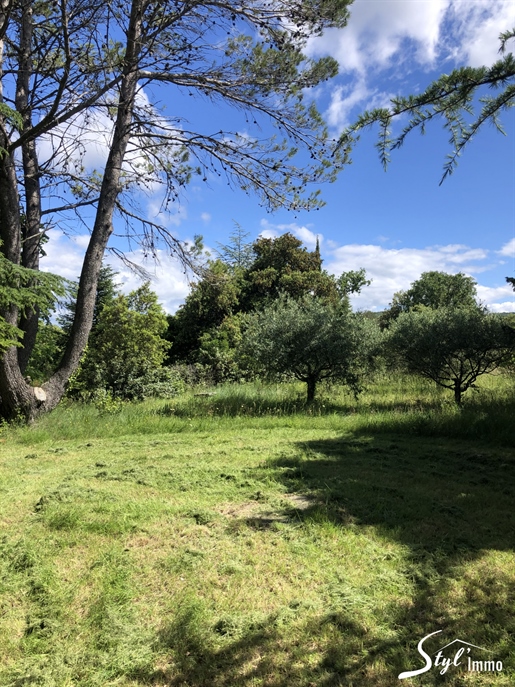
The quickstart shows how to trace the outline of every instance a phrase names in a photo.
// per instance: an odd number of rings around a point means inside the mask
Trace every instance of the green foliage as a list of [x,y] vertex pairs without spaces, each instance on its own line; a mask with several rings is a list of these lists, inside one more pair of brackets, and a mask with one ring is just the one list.
[[104,389],[117,398],[135,399],[165,391],[172,394],[176,389],[173,378],[170,373],[161,369],[168,344],[162,337],[166,330],[167,323],[165,314],[157,299],[157,295],[151,291],[148,282],[127,296],[119,295],[110,303],[106,303],[100,312],[96,330],[77,374],[70,384],[69,393],[75,396],[89,394],[98,389]]
[[472,387],[480,376],[491,372],[510,361],[515,349],[515,331],[506,324],[500,316],[485,313],[478,309],[456,308],[440,308],[435,310],[427,309],[417,312],[402,313],[390,329],[387,341],[387,347],[397,361],[401,362],[409,372],[419,374],[445,388],[453,390],[456,403],[461,404],[462,394]]
[[[94,338],[95,332],[98,326],[101,312],[105,305],[112,303],[119,294],[119,290],[116,282],[116,278],[118,274],[112,267],[103,263],[100,269],[98,278],[92,325],[90,336],[90,341]],[[75,315],[76,300],[78,285],[77,283],[71,283],[70,296],[58,318],[58,322],[66,334],[70,332]]]
[[210,329],[201,336],[199,343],[198,359],[200,363],[208,367],[212,373],[212,380],[216,384],[239,381],[249,378],[248,370],[241,368],[238,349],[242,339],[242,331],[243,315],[239,314],[224,319],[220,326]]
[[342,298],[354,293],[360,293],[362,288],[365,286],[369,286],[372,282],[366,278],[366,272],[364,268],[360,268],[359,270],[354,270],[343,272],[337,280],[338,289]]
[[[40,403],[21,380],[35,335],[35,316],[21,323],[27,334],[25,356],[12,351],[5,366],[0,366],[3,413],[10,416],[20,409],[30,419],[55,407],[79,361],[87,340],[98,271],[118,220],[128,246],[139,245],[145,257],[156,257],[163,246],[187,268],[195,268],[201,242],[186,244],[175,237],[166,216],[196,174],[206,183],[211,175],[222,177],[229,186],[254,194],[268,210],[320,208],[320,183],[334,180],[348,160],[348,149],[334,150],[334,142],[311,97],[306,104],[304,94],[334,76],[339,66],[332,56],[316,60],[305,54],[309,39],[328,28],[346,26],[351,0],[312,0],[288,3],[192,2],[133,0],[115,3],[80,0],[76,3],[9,3],[2,20],[1,38],[9,48],[0,56],[4,105],[0,105],[0,232],[10,260],[36,269],[46,228],[60,224],[87,227],[91,230],[77,292],[77,315],[62,363],[49,383],[46,401]],[[178,103],[183,95],[196,96],[213,105],[213,116],[200,127],[187,127],[179,111],[164,112],[155,93],[164,90],[168,102]],[[85,154],[88,142],[98,136],[98,113],[103,112],[113,124],[105,163],[100,170],[89,169]],[[15,343],[20,335],[14,319],[0,322],[0,350]],[[149,217],[142,199],[157,187],[162,188],[161,212]],[[38,159],[43,141],[57,142],[45,164]],[[139,97],[141,87],[147,89],[151,99]],[[225,116],[232,109],[237,118]]]
[[48,314],[53,308],[58,297],[64,295],[65,290],[64,286],[65,280],[61,277],[49,273],[36,271],[22,267],[7,260],[0,250],[0,313],[4,313],[0,317],[0,355],[8,348],[12,346],[22,346],[20,339],[24,333],[12,322],[6,320],[7,313],[12,309],[17,309],[20,316],[35,309],[39,309],[42,314]]
[[311,296],[307,296],[300,300],[282,297],[263,310],[247,317],[241,351],[250,367],[256,367],[267,375],[290,375],[307,384],[307,401],[313,402],[317,383],[325,379],[336,380],[345,383],[357,394],[361,389],[361,382],[368,373],[373,352],[379,337],[379,331],[374,323],[358,314],[353,314],[344,307],[327,304]]
[[53,324],[40,321],[35,344],[25,373],[31,378],[32,382],[36,382],[40,385],[45,381],[49,379],[56,370],[64,350],[66,335],[62,328]]
[[238,274],[232,274],[229,265],[219,260],[211,262],[203,278],[192,285],[191,291],[185,302],[173,316],[168,316],[168,326],[167,339],[173,344],[169,357],[170,362],[184,361],[193,362],[199,347],[200,338],[208,331],[220,325],[226,317],[230,316],[239,308],[240,283]]
[[287,232],[276,238],[259,238],[253,245],[254,259],[250,272],[257,272],[272,267],[278,274],[296,272],[306,272],[319,271],[321,267],[321,259],[317,251],[311,252],[302,246],[302,242],[291,234]]
[[[275,239],[260,238],[250,246],[243,243],[245,235],[239,227],[230,246],[222,246],[219,254],[224,257],[211,262],[203,278],[192,286],[191,293],[175,315],[168,318],[169,326],[167,338],[174,344],[170,355],[171,362],[189,360],[214,365],[216,378],[229,379],[240,373],[233,365],[235,351],[229,351],[235,337],[229,332],[235,321],[230,318],[242,313],[248,313],[266,306],[285,293],[294,299],[301,299],[309,294],[336,305],[341,302],[348,304],[348,293],[357,291],[367,283],[364,270],[343,274],[339,281],[323,270],[319,250],[309,251],[292,234],[286,233]],[[233,323],[224,329],[225,321]],[[221,332],[214,331],[222,326]]]
[[288,232],[274,239],[260,238],[253,244],[254,261],[245,274],[242,289],[242,311],[248,312],[262,308],[285,293],[296,299],[302,298],[309,293],[329,301],[338,302],[338,294],[334,278],[322,271],[322,262],[318,248],[314,251],[309,251],[303,246],[301,241]]
[[430,271],[422,274],[420,278],[414,282],[408,290],[394,294],[390,308],[382,313],[380,320],[380,324],[383,329],[388,327],[402,313],[414,310],[446,308],[479,308],[477,301],[476,283],[474,279],[461,273],[452,274],[436,271]]
[[21,131],[23,127],[23,119],[20,113],[10,107],[6,103],[2,102],[0,104],[0,116],[18,131]]
[[123,405],[123,399],[113,397],[112,393],[106,389],[98,388],[91,395],[91,400],[101,415],[112,415],[121,412]]
[[350,309],[350,304],[349,295],[356,293],[360,293],[364,286],[368,286],[373,282],[366,278],[366,271],[363,267],[358,270],[353,270],[342,273],[336,280],[336,285],[342,305]]
[[[498,116],[515,105],[515,59],[512,53],[507,53],[490,67],[462,67],[439,77],[422,94],[392,98],[390,108],[380,108],[363,114],[341,136],[340,145],[348,146],[358,138],[357,133],[378,123],[380,128],[379,140],[377,146],[382,164],[386,168],[390,159],[390,152],[401,147],[407,135],[417,128],[424,134],[427,124],[435,120],[442,120],[450,136],[451,152],[448,156],[441,182],[455,170],[461,153],[481,128],[488,124],[495,126],[500,133],[505,134]],[[396,118],[407,115],[412,117],[399,135],[392,137],[391,126]],[[500,52],[504,53],[507,41],[515,37],[515,29],[500,35],[501,46]]]

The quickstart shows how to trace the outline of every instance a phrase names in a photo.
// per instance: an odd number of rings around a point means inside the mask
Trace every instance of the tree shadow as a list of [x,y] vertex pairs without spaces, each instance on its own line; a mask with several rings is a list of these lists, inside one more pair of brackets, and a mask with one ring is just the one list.
[[[294,511],[298,526],[307,528],[325,521],[337,529],[365,532],[372,529],[386,541],[401,545],[406,554],[404,576],[412,582],[411,602],[391,609],[382,627],[370,625],[357,606],[347,604],[343,596],[321,613],[300,611],[286,622],[277,613],[254,621],[239,623],[233,618],[211,625],[195,601],[187,604],[157,637],[157,649],[171,656],[169,666],[131,677],[147,684],[187,687],[387,687],[402,684],[397,677],[402,671],[419,669],[425,664],[416,647],[420,639],[436,631],[441,633],[427,640],[424,649],[434,658],[438,650],[456,639],[479,646],[472,660],[487,657],[503,663],[503,672],[467,674],[465,661],[441,674],[436,666],[415,680],[422,687],[507,684],[515,675],[515,617],[515,579],[508,560],[515,547],[513,508],[515,493],[515,462],[509,451],[449,441],[353,434],[345,437],[301,443],[295,456],[273,458],[267,463],[288,494],[303,495],[310,501],[305,509]],[[292,508],[285,506],[278,519],[283,522],[293,518]],[[453,659],[455,652],[449,649],[445,655]]]
[[[287,491],[305,493],[325,504],[326,516],[336,523],[346,523],[350,517],[358,524],[376,526],[386,530],[389,536],[409,546],[413,552],[441,553],[443,562],[448,555],[485,549],[513,550],[515,546],[515,524],[512,505],[515,498],[515,462],[512,451],[450,440],[380,435],[375,437],[365,432],[355,432],[352,436],[300,443],[298,453],[294,458],[281,457],[268,463],[278,468],[277,476],[284,484]],[[303,517],[310,518],[310,510],[306,510]]]
[[[139,684],[173,687],[252,687],[258,685],[273,687],[392,687],[400,685],[398,676],[402,671],[419,669],[424,663],[416,648],[419,640],[431,632],[441,630],[441,639],[434,637],[427,641],[424,648],[434,658],[437,651],[453,640],[462,638],[485,648],[488,653],[475,651],[473,660],[492,657],[503,662],[503,672],[498,675],[505,680],[514,675],[513,646],[509,646],[509,636],[515,630],[511,609],[506,597],[515,600],[515,582],[502,576],[472,579],[466,589],[469,611],[457,617],[440,605],[444,597],[420,583],[412,608],[406,612],[400,610],[394,632],[385,637],[371,631],[355,612],[344,608],[309,619],[290,637],[281,626],[276,615],[271,615],[256,626],[248,628],[237,638],[228,636],[225,646],[221,647],[212,640],[213,632],[220,632],[220,626],[196,628],[182,614],[159,633],[156,649],[170,653],[168,666],[154,670],[128,673]],[[416,684],[424,687],[505,684],[480,674],[481,681],[467,680],[464,660],[459,667],[452,666],[443,676],[435,666],[425,674],[417,677]],[[322,646],[323,651],[313,656],[313,649]],[[487,627],[478,640],[478,628]],[[452,658],[455,654],[451,651],[444,655]]]

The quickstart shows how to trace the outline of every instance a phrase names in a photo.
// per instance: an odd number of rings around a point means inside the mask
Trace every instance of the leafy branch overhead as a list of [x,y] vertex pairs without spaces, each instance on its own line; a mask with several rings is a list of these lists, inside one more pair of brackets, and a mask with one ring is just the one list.
[[[381,161],[385,169],[390,161],[390,153],[402,146],[408,134],[417,129],[423,134],[427,125],[435,120],[443,120],[443,125],[450,135],[449,141],[452,148],[447,158],[440,184],[453,172],[463,151],[480,129],[486,124],[493,124],[501,134],[505,134],[499,115],[515,105],[515,58],[511,52],[505,53],[507,44],[515,35],[515,28],[500,35],[502,57],[490,67],[462,67],[441,76],[421,94],[392,98],[390,108],[380,108],[365,112],[341,135],[338,146],[348,147],[359,138],[359,131],[379,124],[379,134],[377,147]],[[392,126],[397,118],[409,114],[409,121],[398,135],[392,135]]]

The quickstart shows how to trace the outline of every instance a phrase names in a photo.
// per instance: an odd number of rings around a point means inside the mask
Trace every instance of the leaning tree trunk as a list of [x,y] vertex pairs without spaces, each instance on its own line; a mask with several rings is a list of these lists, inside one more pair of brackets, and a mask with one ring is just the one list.
[[[138,78],[137,67],[141,44],[141,32],[143,9],[143,0],[133,0],[128,32],[124,74],[121,83],[117,114],[109,155],[105,167],[92,235],[85,257],[80,278],[74,320],[66,348],[58,370],[42,388],[32,388],[23,377],[16,348],[10,348],[0,360],[0,381],[1,415],[9,419],[21,415],[30,420],[54,408],[62,398],[69,378],[77,368],[86,345],[92,324],[98,278],[106,246],[113,229],[112,221],[116,202],[121,190],[121,171],[130,135]],[[0,163],[0,234],[4,243],[2,248],[7,258],[19,264],[21,252],[20,237],[21,233],[18,191],[13,155],[4,155]],[[0,127],[0,147],[7,148],[9,142],[4,127]],[[18,317],[16,312],[8,312],[6,319],[16,325]]]

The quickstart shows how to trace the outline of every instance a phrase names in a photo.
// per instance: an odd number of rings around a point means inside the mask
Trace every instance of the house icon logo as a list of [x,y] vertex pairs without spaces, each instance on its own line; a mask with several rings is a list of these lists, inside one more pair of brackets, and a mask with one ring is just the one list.
[[448,670],[455,667],[470,672],[499,672],[503,670],[503,661],[492,659],[490,650],[467,641],[457,638],[446,644],[431,655],[424,650],[424,642],[431,637],[441,633],[441,629],[426,636],[419,641],[417,648],[419,654],[425,661],[425,666],[414,670],[403,672],[397,677],[402,680],[420,675],[435,667],[441,675],[446,674]]

